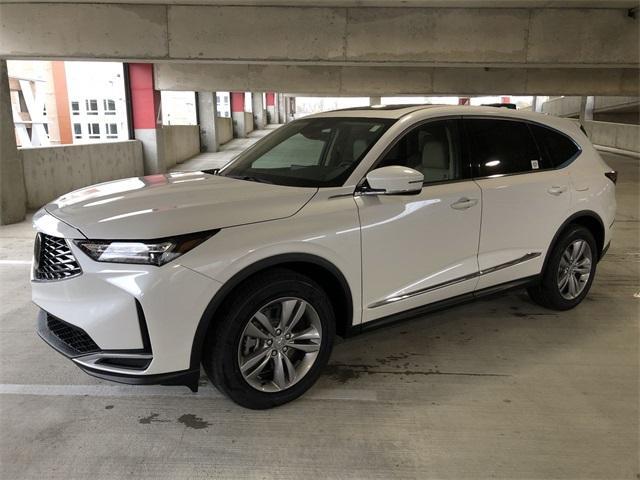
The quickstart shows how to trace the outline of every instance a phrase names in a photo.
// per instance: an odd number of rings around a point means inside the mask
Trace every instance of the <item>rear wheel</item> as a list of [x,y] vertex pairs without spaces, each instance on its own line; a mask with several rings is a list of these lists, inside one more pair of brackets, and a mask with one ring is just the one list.
[[248,408],[261,409],[273,407],[293,400],[310,388],[319,376],[330,355],[335,329],[334,313],[326,294],[312,279],[287,269],[277,269],[253,278],[236,289],[221,311],[219,324],[209,333],[203,359],[203,364],[208,375],[214,384],[236,402]]
[[559,310],[566,310],[574,307],[582,301],[589,291],[595,275],[597,260],[597,249],[595,239],[589,230],[579,225],[572,225],[561,237],[556,244],[552,252],[544,272],[541,284],[528,289],[529,296],[537,303],[547,308]]

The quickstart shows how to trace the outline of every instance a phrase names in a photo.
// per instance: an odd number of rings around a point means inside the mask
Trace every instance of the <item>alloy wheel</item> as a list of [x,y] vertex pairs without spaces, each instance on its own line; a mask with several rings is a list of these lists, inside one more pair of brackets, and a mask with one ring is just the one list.
[[562,297],[568,300],[573,300],[579,296],[585,288],[589,280],[591,274],[593,258],[591,249],[587,241],[579,239],[572,242],[565,250],[562,255],[560,260],[557,278],[557,286]]
[[301,380],[310,370],[318,356],[322,340],[322,326],[318,314],[311,304],[300,298],[286,297],[272,301],[262,307],[250,318],[241,335],[238,347],[238,364],[244,380],[255,389],[265,392],[279,392],[287,389]]

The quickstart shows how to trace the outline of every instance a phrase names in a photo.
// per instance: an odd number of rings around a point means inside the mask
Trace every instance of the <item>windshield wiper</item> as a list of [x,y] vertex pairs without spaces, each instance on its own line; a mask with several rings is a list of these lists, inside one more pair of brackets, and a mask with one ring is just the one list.
[[226,175],[227,177],[242,180],[255,182],[260,183],[273,184],[273,182],[258,177],[246,175]]

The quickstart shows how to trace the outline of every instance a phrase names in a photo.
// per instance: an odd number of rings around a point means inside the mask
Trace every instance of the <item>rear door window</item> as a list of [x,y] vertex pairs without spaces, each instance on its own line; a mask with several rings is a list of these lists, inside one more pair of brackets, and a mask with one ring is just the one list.
[[475,167],[475,177],[482,177],[529,172],[550,167],[541,156],[527,123],[513,120],[495,119],[476,119],[470,118],[464,120],[472,154],[472,162]]

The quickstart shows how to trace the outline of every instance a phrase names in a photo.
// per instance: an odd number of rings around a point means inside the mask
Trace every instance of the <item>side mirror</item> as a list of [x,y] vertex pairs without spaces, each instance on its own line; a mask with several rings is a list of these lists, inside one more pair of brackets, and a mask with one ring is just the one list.
[[424,179],[424,175],[418,171],[408,167],[398,166],[388,166],[373,170],[367,174],[366,179],[370,188],[361,193],[372,195],[376,195],[380,194],[385,195],[418,193],[422,190]]

